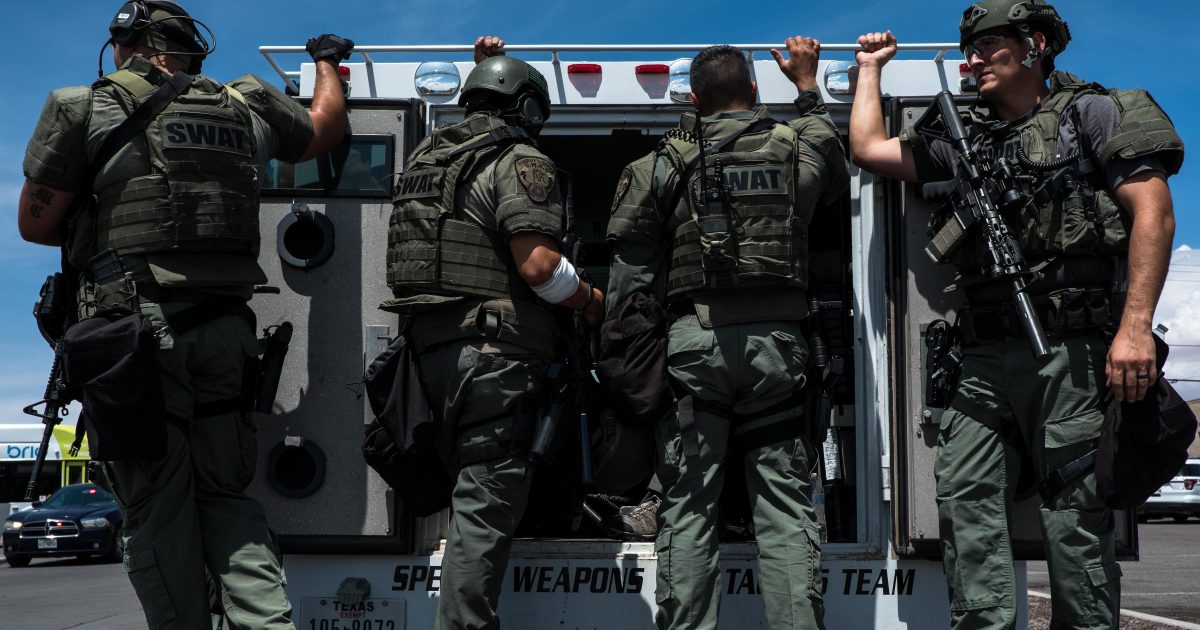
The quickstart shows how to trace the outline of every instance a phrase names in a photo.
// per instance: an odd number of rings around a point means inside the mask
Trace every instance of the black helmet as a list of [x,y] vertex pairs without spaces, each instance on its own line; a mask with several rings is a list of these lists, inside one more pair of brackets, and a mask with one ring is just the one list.
[[495,104],[506,103],[506,109],[519,115],[527,126],[540,127],[550,115],[550,102],[547,83],[543,75],[527,62],[511,57],[502,55],[487,58],[478,63],[468,76],[464,84],[459,101],[459,106],[465,106],[477,96],[490,96]]
[[1064,51],[1071,38],[1067,23],[1062,20],[1055,8],[1043,0],[984,0],[973,4],[965,10],[959,27],[960,33],[960,49],[964,50],[973,39],[986,31],[1008,28],[1015,29],[1027,36],[1033,30],[1041,31],[1046,35],[1051,57]]

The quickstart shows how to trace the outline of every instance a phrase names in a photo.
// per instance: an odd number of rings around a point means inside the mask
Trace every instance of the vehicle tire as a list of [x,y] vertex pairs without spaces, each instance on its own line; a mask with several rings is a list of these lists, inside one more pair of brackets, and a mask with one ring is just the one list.
[[118,524],[111,543],[109,551],[103,557],[104,560],[111,562],[120,562],[123,560],[124,546],[125,548],[123,535],[124,531],[123,525]]
[[1172,517],[1175,523],[1183,523],[1187,521],[1189,517],[1186,515],[1176,515]]
[[31,557],[27,556],[19,556],[8,555],[6,557],[6,561],[9,566],[13,568],[22,568],[28,566],[31,561]]

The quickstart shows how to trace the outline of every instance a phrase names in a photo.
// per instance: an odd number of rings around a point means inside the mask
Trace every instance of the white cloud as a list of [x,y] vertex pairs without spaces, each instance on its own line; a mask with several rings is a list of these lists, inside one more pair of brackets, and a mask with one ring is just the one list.
[[[1173,253],[1166,283],[1155,316],[1155,323],[1164,325],[1169,329],[1165,338],[1171,346],[1171,353],[1163,370],[1168,378],[1200,380],[1200,253],[1183,243]],[[1200,383],[1178,382],[1176,386],[1182,397],[1189,400],[1200,398]]]

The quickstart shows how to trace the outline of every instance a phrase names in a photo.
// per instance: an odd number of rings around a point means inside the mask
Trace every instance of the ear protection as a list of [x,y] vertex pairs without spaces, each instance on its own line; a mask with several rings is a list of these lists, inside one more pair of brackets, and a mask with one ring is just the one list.
[[513,108],[522,121],[522,126],[528,127],[532,130],[540,131],[546,120],[548,112],[544,110],[539,100],[531,92],[524,92],[518,96]]

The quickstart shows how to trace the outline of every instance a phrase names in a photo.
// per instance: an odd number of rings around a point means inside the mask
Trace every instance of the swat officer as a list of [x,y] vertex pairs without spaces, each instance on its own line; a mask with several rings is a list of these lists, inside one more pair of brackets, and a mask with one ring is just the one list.
[[[325,152],[341,142],[345,128],[344,100],[336,68],[354,44],[331,34],[310,40],[308,48],[316,63],[317,78],[310,111],[250,74],[224,85],[197,74],[212,48],[197,27],[206,27],[173,1],[135,0],[122,5],[109,27],[116,71],[88,87],[64,88],[51,92],[24,156],[25,183],[19,201],[19,233],[30,242],[63,246],[69,259],[82,269],[97,251],[116,258],[123,273],[117,282],[98,287],[89,268],[81,295],[82,317],[119,303],[141,311],[157,331],[157,364],[165,405],[154,418],[166,423],[165,451],[160,457],[107,462],[104,470],[124,513],[125,565],[151,628],[211,628],[206,572],[219,582],[228,623],[237,628],[293,628],[280,565],[261,506],[243,492],[254,475],[254,430],[241,405],[244,365],[260,351],[246,302],[266,277],[258,265],[258,181],[271,157],[295,163]],[[163,96],[157,114],[134,127],[109,160],[94,160],[106,138],[143,103]],[[90,422],[103,422],[102,414],[84,404]],[[74,227],[65,246],[62,231],[69,220]],[[135,408],[148,400],[117,400]]]
[[443,561],[436,629],[498,628],[497,604],[514,531],[525,509],[534,469],[528,459],[536,410],[546,371],[554,355],[557,331],[551,304],[578,311],[593,325],[603,317],[603,293],[580,279],[572,263],[558,252],[565,221],[557,172],[552,162],[536,146],[536,137],[551,111],[547,85],[542,74],[526,62],[503,55],[503,40],[491,36],[476,41],[476,66],[467,78],[459,101],[467,116],[462,122],[436,130],[415,149],[397,183],[389,236],[388,281],[396,297],[381,307],[401,314],[418,356],[420,376],[437,424],[439,450],[455,481],[451,504],[451,522]]
[[[1102,384],[1110,388],[1117,400],[1139,401],[1157,377],[1151,319],[1165,279],[1174,229],[1172,202],[1166,179],[1182,166],[1183,146],[1166,116],[1143,91],[1111,91],[1055,69],[1055,60],[1071,40],[1067,24],[1045,0],[984,0],[967,7],[960,23],[960,45],[978,85],[980,100],[968,127],[977,153],[1012,160],[1024,197],[1035,209],[1027,220],[1005,217],[1039,279],[1028,289],[1051,346],[1049,360],[1036,360],[1007,303],[1012,291],[982,277],[979,242],[966,241],[952,253],[967,302],[959,313],[964,358],[953,406],[942,416],[935,467],[941,533],[953,628],[1013,628],[1016,590],[1007,525],[1021,456],[1032,457],[1032,470],[1044,481],[1040,515],[1050,573],[1054,628],[1116,628],[1121,570],[1114,558],[1114,517],[1098,494],[1095,473],[1067,475],[1095,448],[1102,424]],[[879,88],[882,68],[896,53],[896,39],[888,32],[860,36],[858,87],[851,119],[850,141],[855,162],[871,172],[911,182],[943,181],[955,177],[954,151],[947,142],[930,141],[908,129],[896,139],[885,135]],[[1111,280],[1130,261],[1123,314]],[[1116,330],[1109,345],[1103,332]]]
[[636,292],[646,292],[664,301],[673,320],[667,332],[668,373],[676,395],[675,412],[657,425],[657,476],[663,490],[656,547],[658,556],[657,623],[659,628],[716,628],[719,607],[717,509],[726,463],[744,468],[752,503],[766,616],[770,628],[823,628],[823,606],[819,582],[820,543],[811,494],[812,449],[805,439],[801,392],[809,353],[800,325],[808,313],[808,225],[815,212],[826,212],[848,187],[848,168],[835,128],[822,106],[815,79],[820,43],[807,37],[788,38],[789,59],[773,51],[782,72],[798,87],[801,116],[786,124],[771,119],[764,107],[755,107],[756,89],[745,54],[729,45],[701,50],[691,65],[691,97],[697,112],[686,114],[653,152],[625,167],[618,184],[607,236],[614,246],[610,282],[610,315]]

